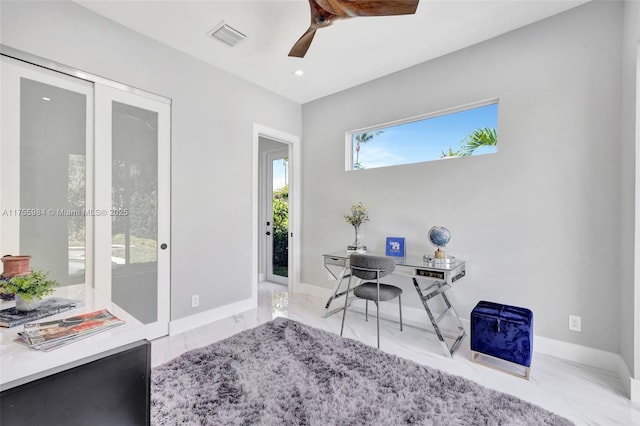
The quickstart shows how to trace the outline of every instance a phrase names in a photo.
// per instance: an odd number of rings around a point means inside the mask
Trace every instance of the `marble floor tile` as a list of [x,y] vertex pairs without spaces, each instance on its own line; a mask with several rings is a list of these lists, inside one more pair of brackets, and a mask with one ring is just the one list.
[[[400,332],[398,323],[381,320],[381,350],[445,372],[467,378],[493,389],[511,394],[572,420],[577,425],[640,425],[640,406],[630,402],[616,373],[567,361],[544,354],[534,353],[530,382],[471,362],[469,344],[467,338],[452,358],[445,356],[435,335],[424,330],[405,324],[404,331]],[[336,314],[325,319],[320,318],[324,301],[306,294],[288,295],[286,286],[264,282],[260,284],[258,308],[181,334],[157,339],[152,342],[152,365],[159,365],[191,349],[204,346],[280,316],[286,317],[339,335],[342,315]],[[375,316],[371,316],[366,323],[363,313],[348,311],[345,323],[344,337],[354,339],[371,346],[376,346],[376,327]],[[369,312],[375,315],[375,308]]]

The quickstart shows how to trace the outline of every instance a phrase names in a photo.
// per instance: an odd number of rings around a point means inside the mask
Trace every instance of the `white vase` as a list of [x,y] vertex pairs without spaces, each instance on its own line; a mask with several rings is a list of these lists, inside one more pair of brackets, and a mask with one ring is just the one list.
[[16,309],[19,311],[31,311],[37,309],[40,305],[41,299],[35,297],[29,301],[27,301],[20,296],[19,294],[15,294],[15,299]]

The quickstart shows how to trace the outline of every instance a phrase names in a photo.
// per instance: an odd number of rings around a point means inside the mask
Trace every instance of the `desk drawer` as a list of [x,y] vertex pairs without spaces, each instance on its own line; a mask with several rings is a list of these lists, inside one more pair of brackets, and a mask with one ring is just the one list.
[[345,267],[347,264],[347,260],[349,259],[339,257],[325,256],[324,259],[324,263],[327,265],[335,265]]
[[445,272],[443,271],[436,271],[428,269],[416,269],[415,271],[415,275],[417,276],[431,278],[443,280],[445,279]]

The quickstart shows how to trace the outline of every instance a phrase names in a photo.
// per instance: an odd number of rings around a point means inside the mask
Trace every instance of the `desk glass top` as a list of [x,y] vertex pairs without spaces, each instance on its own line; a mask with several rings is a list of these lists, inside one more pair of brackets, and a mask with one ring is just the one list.
[[[426,262],[422,256],[393,257],[396,261],[396,265],[404,266],[412,268],[426,268],[439,270],[450,271],[457,268],[465,263],[464,261],[453,257],[449,263]],[[354,253],[345,250],[341,251],[323,254],[324,257],[327,257],[339,259],[349,259],[349,256]],[[380,256],[384,256],[384,254],[368,252],[364,254]]]

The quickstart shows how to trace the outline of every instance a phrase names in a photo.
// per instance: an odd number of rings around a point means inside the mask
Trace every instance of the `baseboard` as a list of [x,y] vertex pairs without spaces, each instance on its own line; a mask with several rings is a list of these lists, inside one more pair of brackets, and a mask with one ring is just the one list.
[[[618,373],[628,388],[629,395],[633,394],[634,385],[636,394],[640,396],[640,384],[632,382],[640,382],[634,379],[630,382],[630,375],[627,368],[626,374],[620,371],[620,363],[624,364],[622,357],[618,354],[541,336],[534,335],[534,353],[540,353],[553,356],[562,359]],[[407,324],[421,329],[431,330],[425,311],[417,308],[403,306],[403,321]],[[307,294],[324,299],[330,297],[332,289],[302,283],[297,286],[298,292]],[[394,303],[381,304],[381,317],[387,319],[398,321],[398,310]],[[469,319],[461,319],[464,328],[469,332]],[[364,308],[356,305],[352,309],[363,312]]]
[[636,403],[640,403],[640,380],[638,379],[632,378],[629,376],[627,376],[630,384],[629,396],[631,401]]
[[178,334],[206,325],[213,322],[257,308],[257,298],[250,298],[216,308],[185,317],[177,320],[171,321],[169,325],[169,334],[172,335]]
[[624,359],[620,355],[618,365],[618,373],[621,379],[623,385],[627,394],[632,402],[640,402],[640,380],[633,378],[631,373]]

